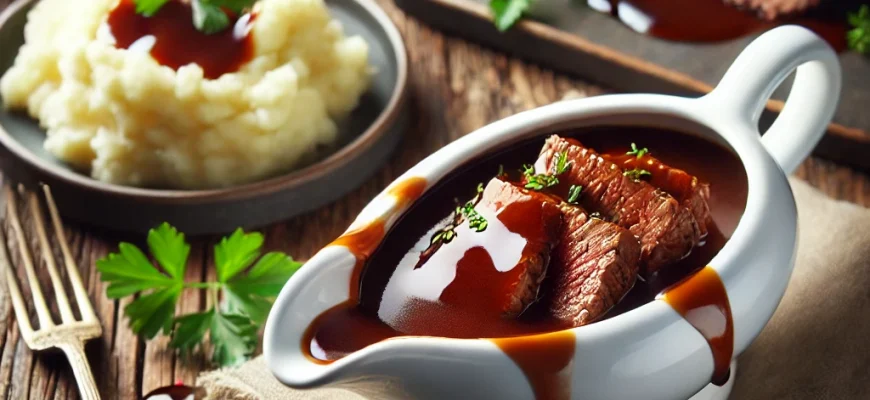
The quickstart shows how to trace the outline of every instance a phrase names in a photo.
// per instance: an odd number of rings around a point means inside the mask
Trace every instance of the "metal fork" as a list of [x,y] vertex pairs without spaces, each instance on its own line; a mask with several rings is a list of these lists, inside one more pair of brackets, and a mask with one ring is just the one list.
[[25,192],[18,186],[28,202],[41,252],[50,276],[61,319],[60,325],[54,322],[42,292],[19,217],[16,195],[10,187],[4,187],[7,203],[7,217],[11,224],[31,291],[39,326],[37,330],[32,328],[26,305],[9,260],[6,248],[7,240],[1,228],[0,234],[0,267],[5,269],[9,292],[22,337],[29,348],[35,350],[57,348],[63,351],[69,360],[83,400],[99,400],[100,396],[84,350],[84,342],[102,335],[102,328],[95,314],[68,245],[57,209],[49,187],[42,184],[42,189],[53,226],[56,241],[60,248],[66,269],[82,319],[75,319],[46,234],[43,212],[37,193]]

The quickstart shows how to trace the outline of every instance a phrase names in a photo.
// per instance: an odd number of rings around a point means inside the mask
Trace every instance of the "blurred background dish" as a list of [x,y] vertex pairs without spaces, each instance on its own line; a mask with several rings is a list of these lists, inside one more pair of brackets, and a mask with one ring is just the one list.
[[[330,15],[342,24],[346,36],[359,35],[368,45],[368,62],[373,72],[369,88],[346,118],[336,120],[335,140],[329,145],[316,147],[316,153],[307,156],[303,167],[295,171],[255,182],[224,188],[199,190],[159,189],[131,187],[102,182],[85,175],[54,157],[42,146],[47,134],[35,120],[20,112],[0,111],[0,142],[11,157],[3,157],[2,167],[7,176],[24,183],[43,182],[50,184],[62,204],[61,211],[67,218],[106,228],[128,231],[145,231],[166,220],[189,234],[224,232],[239,227],[258,227],[313,209],[338,198],[363,182],[383,163],[399,141],[405,120],[403,111],[407,81],[407,59],[402,39],[395,27],[379,7],[369,0],[326,0]],[[0,74],[4,74],[12,65],[24,40],[24,29],[28,13],[37,1],[21,0],[7,8],[0,19]]]

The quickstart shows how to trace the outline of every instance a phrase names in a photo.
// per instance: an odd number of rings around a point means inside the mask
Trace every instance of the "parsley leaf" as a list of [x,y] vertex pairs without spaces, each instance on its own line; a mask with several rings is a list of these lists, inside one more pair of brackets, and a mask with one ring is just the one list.
[[214,312],[211,322],[210,331],[211,340],[214,345],[213,360],[218,364],[224,366],[231,366],[236,365],[247,359],[256,349],[257,339],[257,328],[248,317],[237,314],[226,314]]
[[229,10],[236,14],[240,14],[249,9],[259,0],[204,0],[208,3],[217,7],[224,8]]
[[213,34],[221,31],[227,28],[230,24],[230,20],[227,14],[219,7],[206,0],[192,0],[191,4],[193,11],[193,23],[197,30],[207,34]]
[[858,52],[864,54],[870,54],[870,6],[865,4],[855,13],[849,13],[848,17],[848,21],[852,28],[847,34],[847,38],[849,47]]
[[257,232],[246,234],[239,227],[231,236],[223,238],[219,244],[215,246],[214,255],[218,280],[223,283],[227,281],[252,264],[260,254],[260,249],[264,243],[264,239],[262,235]]
[[567,201],[570,204],[577,204],[577,202],[582,191],[582,186],[578,185],[572,185],[569,189],[569,195]]
[[533,0],[490,0],[490,7],[495,19],[495,25],[502,32],[507,30],[520,19],[530,6]]
[[162,330],[165,334],[170,332],[172,328],[175,309],[176,304],[183,288],[183,284],[179,282],[169,287],[153,291],[149,294],[140,297],[129,304],[123,309],[129,320],[130,326],[134,333],[141,335],[149,339],[153,337]]
[[638,148],[635,143],[631,143],[631,150],[627,152],[626,151],[626,155],[634,155],[639,159],[643,157],[645,155],[649,153],[649,152],[648,148]]
[[[185,282],[184,277],[190,249],[184,235],[165,223],[149,231],[147,242],[152,255],[162,268],[157,268],[140,249],[129,243],[119,243],[119,251],[97,261],[102,281],[109,282],[107,297],[119,298],[139,293],[139,297],[123,308],[133,332],[149,339],[161,332],[172,336],[169,346],[184,351],[192,350],[205,341],[206,331],[213,346],[213,360],[222,366],[236,364],[250,355],[256,347],[258,327],[266,318],[273,302],[285,283],[302,265],[284,253],[272,252],[257,260],[265,238],[259,233],[246,233],[239,229],[215,245],[215,260],[218,278],[216,282]],[[221,291],[224,295],[223,307],[175,317],[176,305],[184,289],[205,289],[216,304]]]
[[184,241],[184,236],[166,223],[157,228],[149,231],[147,243],[166,274],[159,271],[147,258],[138,247],[129,243],[119,243],[119,253],[110,254],[105,258],[97,261],[97,268],[101,274],[101,280],[110,284],[107,290],[107,298],[121,298],[138,292],[149,291],[126,306],[124,310],[129,319],[130,327],[136,333],[151,339],[162,329],[165,333],[171,330],[175,307],[184,285],[183,281],[186,261],[190,248]]
[[172,226],[165,222],[157,228],[150,230],[148,235],[147,242],[152,255],[168,274],[174,278],[183,279],[185,269],[188,256],[190,252],[190,246],[186,243],[184,234],[180,233]]
[[238,276],[226,284],[225,291],[226,296],[225,301],[226,310],[246,315],[256,323],[264,323],[272,304],[272,299],[278,295],[286,282],[302,265],[283,253],[277,252],[272,252],[263,256],[251,269],[247,274]]
[[136,12],[147,17],[151,17],[170,0],[135,0]]
[[212,322],[214,315],[214,309],[210,309],[209,311],[189,314],[176,318],[174,322],[175,328],[172,338],[170,342],[170,346],[184,351],[188,351],[193,349],[204,341],[204,337]]
[[[213,34],[223,31],[231,25],[231,21],[225,10],[237,14],[241,14],[252,7],[259,0],[191,0],[190,3],[193,12],[192,21],[197,30],[207,34]],[[170,0],[134,0],[136,7],[136,12],[147,17],[152,17]]]
[[144,290],[166,288],[173,286],[178,281],[157,270],[141,251],[140,249],[130,243],[122,242],[119,246],[119,253],[113,253],[102,259],[97,261],[97,268],[101,274],[101,281],[110,283],[107,289],[107,297],[115,300]]

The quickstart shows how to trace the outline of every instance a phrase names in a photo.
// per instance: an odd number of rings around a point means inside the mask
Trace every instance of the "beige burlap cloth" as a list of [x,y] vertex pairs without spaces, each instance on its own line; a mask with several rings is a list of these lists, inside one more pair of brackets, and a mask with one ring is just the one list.
[[[784,299],[773,318],[760,336],[738,361],[737,379],[730,399],[870,399],[870,210],[847,203],[831,200],[802,181],[791,179],[800,218],[799,249],[796,267]],[[298,391],[281,386],[258,357],[239,368],[208,372],[201,376],[198,383],[206,388],[213,399],[252,400],[319,399],[359,399],[380,397],[368,390],[326,389]]]

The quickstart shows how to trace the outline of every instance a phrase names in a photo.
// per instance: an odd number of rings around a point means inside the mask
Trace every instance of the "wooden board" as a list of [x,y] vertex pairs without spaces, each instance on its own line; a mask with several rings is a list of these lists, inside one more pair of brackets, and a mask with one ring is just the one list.
[[[693,96],[709,92],[743,48],[758,35],[752,35],[731,41],[709,44],[669,42],[636,33],[613,18],[567,0],[540,0],[566,3],[563,12],[552,14],[546,23],[524,20],[506,33],[498,32],[492,24],[486,0],[395,0],[398,6],[410,15],[438,29],[464,37],[560,71],[586,78],[621,91],[662,93]],[[843,52],[840,57],[844,72],[843,93],[834,122],[830,125],[828,134],[816,150],[817,154],[838,161],[865,168],[870,167],[870,117],[870,58],[851,52]],[[775,112],[781,109],[790,84],[787,80],[768,104],[769,111],[762,119],[762,127],[768,126],[776,117]]]
[[[390,182],[431,152],[492,121],[561,99],[565,94],[598,95],[608,89],[554,73],[479,47],[460,39],[451,38],[420,25],[395,8],[390,0],[378,0],[398,26],[407,44],[410,62],[411,98],[409,113],[413,122],[394,157],[369,182],[334,204],[264,229],[267,251],[285,251],[300,259],[306,259],[343,232],[363,206]],[[74,255],[105,333],[86,347],[103,400],[133,400],[153,389],[176,381],[193,382],[201,371],[210,368],[205,355],[197,353],[190,357],[183,357],[169,350],[164,339],[146,342],[136,337],[129,329],[122,310],[131,300],[112,301],[105,297],[106,284],[101,282],[94,265],[96,260],[115,250],[119,241],[126,240],[141,244],[142,237],[120,235],[73,224],[66,224]],[[28,400],[74,400],[79,398],[72,374],[64,357],[55,353],[34,353],[28,350],[20,337],[4,282],[0,281],[0,399]],[[867,175],[827,161],[811,157],[795,173],[831,196],[870,207],[870,179]],[[214,269],[212,248],[218,237],[193,238],[187,279],[213,279]],[[201,310],[209,305],[208,297],[198,291],[187,291],[178,308],[184,312]],[[24,228],[28,237],[33,237],[32,224],[28,219]],[[49,282],[45,269],[39,266],[42,283]],[[0,0],[1,10],[10,0]],[[0,211],[6,208],[0,195]],[[0,226],[11,237],[4,222]]]

